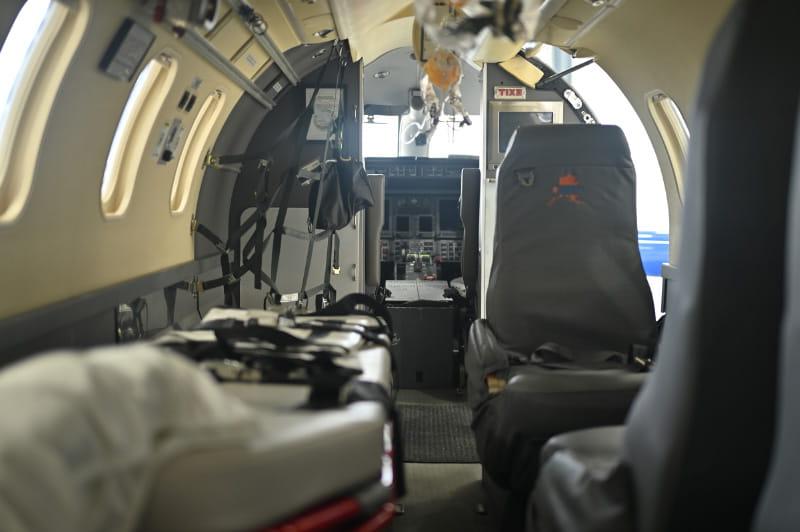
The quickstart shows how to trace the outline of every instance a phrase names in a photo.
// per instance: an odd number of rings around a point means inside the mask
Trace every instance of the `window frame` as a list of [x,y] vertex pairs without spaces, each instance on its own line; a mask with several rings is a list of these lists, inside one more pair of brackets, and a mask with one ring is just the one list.
[[179,65],[177,57],[168,51],[162,51],[152,56],[138,74],[119,119],[106,161],[100,188],[100,199],[102,214],[108,219],[122,217],[127,211],[134,192],[137,174],[155,124],[175,81]]
[[667,153],[672,167],[679,199],[682,205],[684,201],[684,186],[685,168],[688,156],[688,151],[691,134],[683,114],[677,104],[671,97],[661,90],[651,91],[646,95],[649,112],[658,130]]
[[[61,0],[51,0],[46,13],[37,30],[37,35],[25,51],[26,55],[8,96],[7,105],[8,113],[0,126],[0,226],[16,221],[27,203],[33,184],[35,167],[48,119],[69,63],[74,55],[88,22],[88,7],[85,1],[65,2]],[[22,10],[19,10],[3,45],[12,37],[13,28]]]
[[227,97],[224,91],[220,89],[216,89],[207,96],[197,113],[187,136],[177,165],[169,200],[171,214],[178,215],[185,211],[194,182],[198,173],[198,167],[202,165],[209,140],[225,105]]

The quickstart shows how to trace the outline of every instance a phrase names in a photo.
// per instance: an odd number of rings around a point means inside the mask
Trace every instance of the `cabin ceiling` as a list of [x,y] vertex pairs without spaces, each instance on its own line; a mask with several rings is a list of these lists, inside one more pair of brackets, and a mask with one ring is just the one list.
[[355,59],[363,57],[366,64],[387,52],[401,46],[411,46],[411,26],[413,22],[413,0],[330,0],[334,19],[341,39],[349,39],[352,54]]

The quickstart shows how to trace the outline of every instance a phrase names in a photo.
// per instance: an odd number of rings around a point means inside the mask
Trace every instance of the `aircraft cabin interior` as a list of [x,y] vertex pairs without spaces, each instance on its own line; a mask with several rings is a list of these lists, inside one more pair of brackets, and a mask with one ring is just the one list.
[[797,532],[800,527],[800,140],[795,3],[775,0],[3,0],[0,8],[0,532],[250,532],[516,532],[661,532],[708,531]]

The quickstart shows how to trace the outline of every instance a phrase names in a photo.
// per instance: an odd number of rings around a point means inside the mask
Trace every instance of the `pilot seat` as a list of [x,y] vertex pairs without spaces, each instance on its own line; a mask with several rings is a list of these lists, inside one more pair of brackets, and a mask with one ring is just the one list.
[[514,134],[498,174],[496,223],[493,260],[486,298],[487,319],[476,321],[471,327],[466,356],[469,403],[474,412],[473,428],[488,490],[490,510],[507,530],[521,527],[525,500],[537,476],[540,449],[556,433],[595,426],[622,423],[644,377],[656,330],[653,300],[641,262],[637,239],[635,172],[624,133],[616,126],[557,125],[522,127]]

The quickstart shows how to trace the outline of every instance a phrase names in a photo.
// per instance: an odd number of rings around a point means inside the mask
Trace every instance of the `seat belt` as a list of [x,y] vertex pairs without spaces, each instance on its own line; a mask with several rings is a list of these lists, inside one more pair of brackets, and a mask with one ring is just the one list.
[[[253,272],[255,288],[260,290],[262,282],[269,286],[272,299],[279,302],[282,297],[276,285],[277,269],[277,257],[280,253],[280,239],[285,232],[283,226],[290,196],[292,182],[299,159],[299,147],[296,153],[295,161],[285,175],[275,197],[270,198],[268,194],[268,182],[272,161],[267,156],[279,145],[296,132],[298,140],[295,146],[300,146],[299,135],[307,129],[313,107],[321,82],[330,60],[320,70],[315,89],[309,104],[271,144],[268,149],[233,155],[213,156],[209,157],[209,165],[213,167],[242,163],[258,160],[263,171],[263,177],[256,193],[261,199],[256,205],[256,209],[245,221],[229,233],[227,242],[225,242],[204,225],[198,222],[193,223],[192,231],[206,238],[220,253],[222,276],[208,281],[194,281],[191,289],[197,297],[203,291],[223,286],[225,293],[225,306],[240,307],[235,287],[247,272]],[[234,264],[234,245],[254,224],[256,229],[242,250],[242,265]],[[276,196],[280,200],[280,206],[275,227],[265,239],[267,211],[274,206]],[[263,271],[262,266],[264,248],[273,237],[273,257],[271,275]]]
[[[341,121],[337,118],[332,120],[327,132],[321,163],[321,171],[319,177],[319,182],[312,219],[308,223],[309,238],[307,246],[304,272],[299,292],[299,302],[303,302],[307,305],[309,296],[322,291],[322,297],[317,300],[317,309],[321,308],[335,302],[336,293],[331,284],[330,280],[335,248],[335,257],[338,271],[338,256],[339,238],[335,230],[326,230],[321,233],[316,233],[323,193],[329,166],[336,162],[329,162],[328,157],[331,141],[331,135],[335,133]],[[317,241],[327,236],[328,241],[323,284],[306,291],[314,248]],[[338,93],[344,69],[344,62],[340,49],[338,57],[339,62],[334,90],[337,97],[336,104],[338,113]]]
[[297,118],[294,124],[295,144],[296,152],[291,165],[284,175],[278,193],[279,199],[278,210],[275,225],[272,231],[273,237],[270,275],[272,279],[277,279],[279,262],[283,236],[285,232],[285,221],[292,189],[299,169],[300,148],[304,143],[304,138],[313,115],[313,109],[324,75],[335,56],[339,56],[334,53],[338,43],[333,44],[328,61],[320,68],[320,72],[317,78],[314,90],[307,106],[303,113]]
[[579,360],[569,348],[554,342],[547,342],[536,349],[529,358],[528,363],[537,366],[552,369],[574,370],[579,369],[630,369],[628,358],[625,354],[614,351],[597,351]]
[[[229,233],[228,241],[224,242],[214,233],[203,224],[197,223],[193,226],[194,232],[204,237],[220,252],[221,277],[196,283],[196,293],[222,286],[225,292],[225,302],[226,306],[238,307],[240,303],[234,289],[246,272],[252,272],[255,277],[256,288],[260,288],[262,280],[274,291],[278,291],[274,282],[263,274],[261,267],[261,261],[264,243],[263,236],[266,225],[266,214],[272,202],[266,193],[266,184],[268,183],[269,165],[265,165],[262,183],[259,187],[262,197],[256,207],[256,211],[249,216],[245,222]],[[256,229],[246,244],[241,265],[237,264],[234,258],[234,245],[240,241],[242,235],[255,225]],[[254,254],[247,259],[247,250],[254,250]]]

